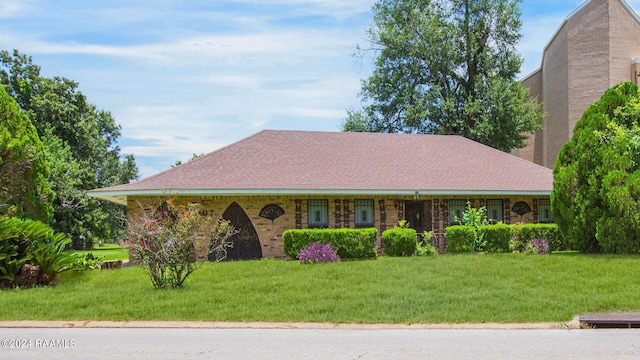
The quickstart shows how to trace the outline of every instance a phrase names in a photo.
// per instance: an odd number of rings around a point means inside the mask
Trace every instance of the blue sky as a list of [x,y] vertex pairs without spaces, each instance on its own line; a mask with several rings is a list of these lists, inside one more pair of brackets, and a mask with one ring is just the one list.
[[[3,0],[0,4],[0,49],[17,49],[33,57],[45,76],[62,76],[79,82],[81,91],[100,109],[110,111],[123,130],[119,143],[123,153],[134,153],[143,178],[168,168],[177,160],[186,161],[194,154],[207,153],[264,129],[281,129],[338,131],[348,108],[359,108],[360,80],[367,77],[372,69],[372,58],[353,58],[357,45],[366,45],[365,30],[371,22],[373,0],[98,0]],[[523,36],[518,50],[524,58],[523,76],[539,67],[542,50],[565,17],[582,4],[583,0],[524,0],[522,4]],[[640,10],[640,0],[629,0],[629,5]]]

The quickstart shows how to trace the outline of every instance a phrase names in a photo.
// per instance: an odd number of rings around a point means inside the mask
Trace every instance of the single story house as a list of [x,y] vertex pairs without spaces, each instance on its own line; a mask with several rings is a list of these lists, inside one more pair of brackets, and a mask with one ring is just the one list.
[[282,233],[288,229],[325,227],[338,228],[376,227],[380,233],[404,219],[419,232],[433,231],[435,245],[442,250],[446,245],[443,233],[446,227],[462,214],[468,201],[475,207],[486,206],[489,218],[509,224],[519,222],[535,223],[552,221],[549,201],[553,183],[553,175],[550,169],[459,136],[405,134],[292,131],[264,130],[247,138],[176,167],[133,183],[89,191],[88,195],[127,206],[130,220],[141,204],[158,204],[170,197],[178,203],[201,201],[201,215],[223,217],[240,230],[228,255],[229,259],[268,258],[284,258]]

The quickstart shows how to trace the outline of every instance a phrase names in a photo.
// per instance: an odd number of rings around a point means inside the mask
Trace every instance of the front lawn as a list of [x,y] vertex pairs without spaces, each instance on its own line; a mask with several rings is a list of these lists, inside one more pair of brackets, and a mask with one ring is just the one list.
[[94,248],[90,250],[70,250],[70,252],[75,252],[84,257],[89,253],[92,253],[95,257],[101,261],[118,260],[128,260],[129,253],[128,248],[119,246],[115,244],[104,244],[103,246]]
[[0,291],[3,307],[0,320],[165,320],[384,323],[452,323],[569,321],[579,313],[605,311],[640,311],[640,257],[616,256],[493,254],[483,255],[463,254],[432,257],[396,258],[384,257],[374,260],[305,265],[295,261],[266,260],[207,264],[192,275],[185,288],[167,291],[153,289],[146,270],[138,267],[63,273],[54,287]]

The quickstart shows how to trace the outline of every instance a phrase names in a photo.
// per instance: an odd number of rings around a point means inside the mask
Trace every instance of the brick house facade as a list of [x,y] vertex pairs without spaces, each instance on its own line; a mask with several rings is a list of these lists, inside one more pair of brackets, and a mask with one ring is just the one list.
[[[520,196],[504,198],[452,197],[411,197],[377,196],[373,197],[317,196],[302,197],[298,196],[183,196],[175,198],[177,204],[185,204],[191,202],[201,202],[201,215],[217,218],[222,217],[236,203],[250,221],[249,233],[254,233],[258,236],[249,240],[255,242],[260,250],[260,254],[253,254],[239,246],[235,248],[243,254],[234,254],[231,249],[230,258],[284,258],[282,234],[285,230],[316,227],[310,219],[314,214],[310,210],[310,203],[319,202],[326,202],[326,222],[322,227],[339,228],[375,227],[380,232],[392,228],[401,220],[407,220],[410,226],[420,232],[429,230],[434,234],[433,243],[442,253],[446,250],[446,241],[443,230],[452,223],[456,211],[451,208],[470,202],[473,207],[487,206],[487,201],[500,205],[492,207],[501,213],[497,216],[487,214],[495,221],[501,221],[506,224],[551,222],[552,218],[550,214],[549,197],[539,196]],[[128,204],[129,215],[133,218],[140,209],[140,204],[151,204],[158,207],[168,197],[131,197]],[[358,202],[368,203],[372,206],[365,209],[368,213],[366,221],[356,221],[356,206]],[[283,214],[272,220],[262,214],[263,208],[274,205],[283,210]]]
[[441,252],[447,248],[444,230],[465,207],[468,200],[474,207],[487,206],[489,218],[509,224],[519,222],[534,223],[551,221],[549,198],[552,186],[552,173],[548,169],[458,136],[274,131],[267,130],[177,167],[135,183],[91,191],[90,195],[127,206],[131,222],[142,208],[154,210],[170,197],[178,204],[201,202],[201,215],[227,219],[240,231],[235,240],[236,244],[227,256],[231,259],[262,258],[284,258],[282,234],[289,229],[317,227],[340,228],[375,227],[381,233],[404,219],[419,232],[433,231],[435,244]]

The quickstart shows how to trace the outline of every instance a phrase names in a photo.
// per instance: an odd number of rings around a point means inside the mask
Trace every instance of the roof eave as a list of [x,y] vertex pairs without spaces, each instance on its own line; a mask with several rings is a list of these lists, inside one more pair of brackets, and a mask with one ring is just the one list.
[[298,195],[319,195],[380,196],[387,195],[420,197],[425,196],[476,196],[480,195],[493,196],[549,196],[552,190],[467,190],[437,189],[433,190],[417,189],[396,190],[358,189],[324,189],[320,190],[312,189],[164,189],[158,190],[123,190],[105,191],[95,190],[88,193],[89,196],[123,205],[127,205],[127,198],[135,196],[218,196],[267,195],[285,195],[289,196]]

